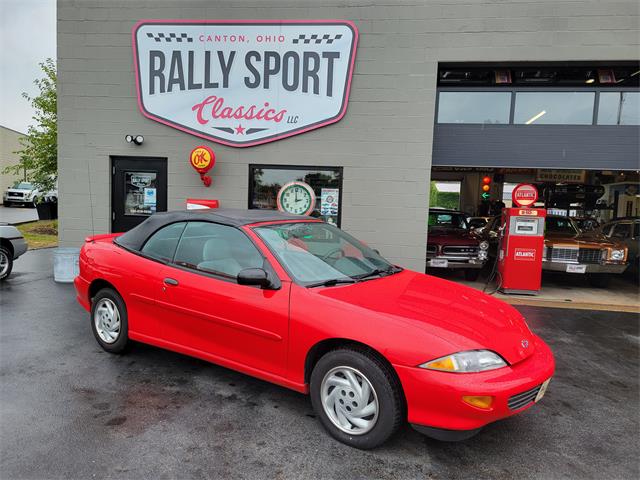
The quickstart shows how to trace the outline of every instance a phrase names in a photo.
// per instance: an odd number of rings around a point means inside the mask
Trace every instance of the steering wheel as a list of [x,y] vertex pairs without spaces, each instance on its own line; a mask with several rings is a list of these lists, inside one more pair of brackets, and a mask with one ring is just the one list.
[[340,248],[337,248],[320,257],[322,260],[335,262],[339,260],[345,256],[345,252]]

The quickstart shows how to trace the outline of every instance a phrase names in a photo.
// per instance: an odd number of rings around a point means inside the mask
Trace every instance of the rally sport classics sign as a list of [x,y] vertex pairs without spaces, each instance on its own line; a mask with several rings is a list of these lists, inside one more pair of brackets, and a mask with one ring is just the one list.
[[339,121],[346,111],[358,36],[356,25],[347,21],[328,20],[316,21],[204,21],[142,20],[133,28],[133,45],[139,106],[144,116],[167,125],[225,145],[244,147],[269,142],[298,134]]

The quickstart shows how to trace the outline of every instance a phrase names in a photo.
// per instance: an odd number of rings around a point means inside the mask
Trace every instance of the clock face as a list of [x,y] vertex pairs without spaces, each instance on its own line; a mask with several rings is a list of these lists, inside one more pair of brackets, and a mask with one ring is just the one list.
[[315,206],[315,195],[311,187],[305,183],[301,182],[290,182],[282,187],[278,194],[278,208],[282,211],[297,215],[309,215]]

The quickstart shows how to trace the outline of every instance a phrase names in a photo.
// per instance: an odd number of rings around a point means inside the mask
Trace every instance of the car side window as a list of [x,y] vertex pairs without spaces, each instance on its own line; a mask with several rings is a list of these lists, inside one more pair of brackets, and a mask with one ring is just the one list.
[[167,261],[172,260],[181,236],[186,226],[186,222],[180,222],[166,226],[159,230],[149,237],[141,249],[141,253],[158,260]]
[[207,222],[188,222],[180,241],[173,261],[178,265],[209,273],[212,273],[235,279],[240,271],[247,268],[264,268],[264,258],[255,246],[244,233],[233,227]]
[[618,223],[613,228],[611,236],[615,238],[621,239],[625,239],[631,236],[631,223]]

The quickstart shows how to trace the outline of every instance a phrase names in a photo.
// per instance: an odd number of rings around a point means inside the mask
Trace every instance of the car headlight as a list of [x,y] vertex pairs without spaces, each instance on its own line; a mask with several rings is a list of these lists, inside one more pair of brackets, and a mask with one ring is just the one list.
[[618,261],[623,260],[625,255],[625,251],[621,249],[615,249],[610,251],[610,259],[613,260]]
[[487,251],[485,250],[481,250],[478,254],[478,259],[482,260],[486,260],[488,257]]
[[484,350],[474,350],[455,353],[450,355],[432,360],[418,366],[421,368],[458,373],[463,373],[478,372],[500,368],[507,366],[506,362],[498,355],[492,351]]
[[489,247],[489,242],[485,240],[481,242],[480,242],[479,246],[481,250],[487,250]]

